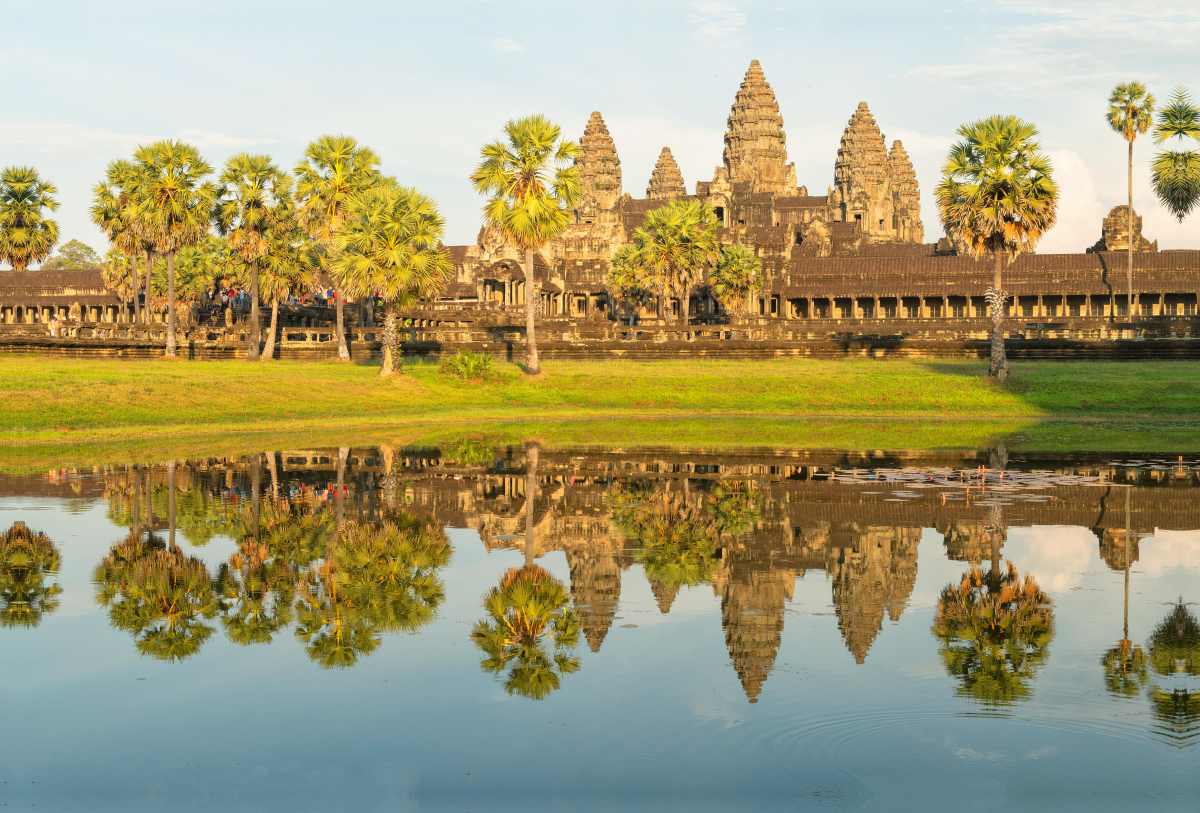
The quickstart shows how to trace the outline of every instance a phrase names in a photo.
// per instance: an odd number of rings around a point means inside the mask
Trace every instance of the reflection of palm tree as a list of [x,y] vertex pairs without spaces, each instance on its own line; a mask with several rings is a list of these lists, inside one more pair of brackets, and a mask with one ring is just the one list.
[[309,571],[300,586],[296,635],[305,645],[310,658],[327,668],[350,666],[379,647],[381,632],[415,632],[431,622],[444,598],[443,584],[436,573],[448,563],[452,550],[441,527],[401,512],[393,512],[378,527],[348,521],[329,548],[323,564]]
[[138,651],[160,660],[177,661],[194,655],[214,632],[213,627],[203,622],[216,616],[218,606],[207,570],[201,561],[178,552],[163,550],[160,543],[144,541],[132,534],[112,549],[94,572],[98,603],[108,608],[111,626],[134,634]]
[[1129,638],[1129,594],[1131,531],[1130,526],[1130,488],[1125,487],[1126,509],[1124,556],[1124,595],[1123,636],[1116,646],[1108,650],[1102,660],[1105,671],[1105,684],[1108,691],[1115,696],[1130,697],[1139,694],[1143,687],[1147,675],[1145,654],[1140,646],[1134,645]]
[[749,481],[719,481],[711,490],[707,504],[707,509],[722,534],[743,535],[754,528],[758,518],[761,494]]
[[1052,601],[1028,573],[1022,581],[1011,561],[1004,571],[992,570],[986,574],[973,566],[958,585],[950,584],[941,592],[932,630],[941,643],[940,653],[948,673],[962,682],[957,693],[990,706],[1008,705],[1028,698],[1031,682],[1049,655],[1048,647],[1053,634]]
[[578,671],[581,662],[568,653],[578,644],[580,621],[569,601],[565,586],[545,570],[537,565],[508,569],[499,585],[484,595],[483,604],[488,616],[476,623],[470,637],[485,654],[481,667],[495,676],[505,673],[504,687],[507,693],[537,700],[543,699],[561,686],[561,676]]
[[242,646],[270,642],[276,633],[292,621],[292,607],[296,570],[286,558],[274,554],[271,548],[252,539],[245,539],[222,567],[217,579],[217,585],[222,601],[222,623],[230,640]]
[[1173,680],[1175,685],[1168,687],[1156,684],[1151,687],[1150,698],[1155,718],[1168,726],[1170,736],[1186,744],[1200,734],[1200,691],[1182,682],[1187,678],[1194,678],[1200,674],[1200,624],[1181,599],[1150,635],[1148,661],[1156,675]]
[[632,542],[641,548],[634,556],[643,566],[648,579],[674,588],[694,586],[711,579],[720,533],[718,521],[682,495],[659,491],[644,497],[644,502],[631,510],[625,507],[640,495],[621,489],[611,495],[610,501],[614,506],[614,520]]
[[36,627],[43,617],[57,610],[62,589],[57,583],[45,584],[46,576],[57,575],[60,563],[60,553],[46,534],[32,532],[23,522],[17,521],[7,532],[0,536],[0,627]]

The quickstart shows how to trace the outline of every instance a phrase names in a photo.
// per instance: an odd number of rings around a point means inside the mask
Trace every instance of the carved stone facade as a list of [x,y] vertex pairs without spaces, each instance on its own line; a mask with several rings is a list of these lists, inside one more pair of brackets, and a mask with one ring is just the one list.
[[622,195],[622,177],[620,163],[613,140],[600,113],[596,111],[592,113],[580,142],[581,154],[574,162],[582,177],[582,199],[577,209],[578,213],[585,219],[596,217],[603,211],[610,211]]
[[[1087,252],[1120,251],[1128,251],[1129,243],[1129,209],[1127,205],[1118,205],[1113,208],[1102,223],[1102,236],[1096,244],[1088,248]],[[1133,216],[1134,244],[1133,248],[1135,252],[1155,252],[1159,251],[1157,240],[1150,242],[1142,233],[1142,218],[1134,209]]]
[[865,102],[861,102],[843,132],[835,164],[835,182],[829,197],[833,218],[841,222],[856,223],[870,241],[921,243],[924,235],[920,214],[919,189],[911,162],[899,141],[894,143],[891,155],[887,149],[884,136]]
[[686,196],[686,189],[683,177],[669,147],[663,147],[650,179],[646,192],[646,200],[668,200],[673,198]]
[[748,183],[753,192],[790,196],[796,194],[797,183],[795,165],[787,163],[786,136],[776,97],[766,80],[758,60],[753,59],[737,94],[727,121],[727,129],[724,139],[723,166],[717,169],[713,182]]

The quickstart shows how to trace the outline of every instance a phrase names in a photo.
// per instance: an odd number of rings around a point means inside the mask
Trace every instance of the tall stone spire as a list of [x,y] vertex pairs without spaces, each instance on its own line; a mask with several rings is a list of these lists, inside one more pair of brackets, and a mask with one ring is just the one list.
[[599,111],[592,113],[580,142],[581,154],[575,161],[575,165],[581,172],[584,203],[581,210],[594,200],[595,207],[601,210],[612,209],[622,192],[622,176],[615,145]]
[[737,94],[728,117],[723,159],[729,182],[750,182],[754,192],[771,192],[783,195],[795,195],[797,187],[795,165],[787,163],[786,138],[778,105],[773,91],[766,81],[758,60],[753,59]]
[[794,594],[795,572],[789,569],[777,569],[761,550],[733,553],[729,549],[713,579],[714,593],[721,597],[722,624],[731,661],[748,701],[755,704],[779,651],[785,607]]
[[649,584],[653,595],[662,614],[668,614],[673,603],[677,596],[680,588],[655,579],[650,579]]
[[835,162],[835,176],[834,197],[831,204],[844,222],[858,222],[863,232],[871,236],[890,236],[893,212],[887,149],[881,132],[865,101],[860,103],[844,131]]
[[663,147],[649,182],[646,194],[647,199],[660,200],[687,195],[683,177],[669,147]]
[[914,168],[901,142],[896,139],[887,158],[894,198],[894,212],[896,220],[896,238],[903,242],[922,243],[924,235],[920,212],[920,192]]
[[583,551],[567,550],[566,556],[570,570],[571,595],[580,616],[581,626],[591,651],[597,653],[612,624],[618,607],[621,588],[621,577],[620,566],[613,554],[607,551]]

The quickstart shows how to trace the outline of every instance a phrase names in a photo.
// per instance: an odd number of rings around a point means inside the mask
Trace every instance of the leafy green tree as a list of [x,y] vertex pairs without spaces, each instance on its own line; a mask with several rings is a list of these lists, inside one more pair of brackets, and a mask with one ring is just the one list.
[[570,653],[577,645],[581,627],[578,615],[570,605],[566,586],[537,565],[507,570],[497,587],[491,589],[482,600],[487,615],[475,624],[470,638],[484,654],[480,668],[494,676],[502,676],[506,694],[541,700],[560,687],[562,676],[578,671],[581,662]]
[[734,316],[743,315],[748,312],[750,296],[762,287],[761,261],[748,249],[741,245],[723,247],[715,269],[710,276],[710,289],[724,310]]
[[[368,146],[358,144],[354,138],[343,135],[323,135],[307,146],[304,157],[294,168],[296,183],[295,197],[299,212],[299,223],[315,242],[324,247],[323,268],[327,273],[338,256],[335,241],[341,229],[351,198],[379,184],[384,179],[379,170],[380,157]],[[350,355],[345,341],[344,322],[344,297],[340,291],[336,300],[336,327],[339,361],[350,361]]]
[[242,646],[270,643],[278,632],[290,624],[293,618],[293,602],[298,572],[285,558],[274,554],[270,547],[251,537],[242,540],[238,548],[221,567],[216,582],[221,604],[221,621],[227,636],[231,641]]
[[1165,685],[1157,680],[1150,687],[1149,696],[1153,715],[1166,726],[1171,737],[1186,743],[1195,738],[1200,728],[1200,691],[1195,691],[1194,678],[1200,675],[1200,624],[1181,598],[1153,631],[1148,642],[1148,661],[1156,676],[1171,680]]
[[[1194,150],[1159,150],[1152,163],[1152,185],[1161,203],[1181,222],[1200,200],[1200,151]],[[1200,140],[1200,107],[1192,99],[1185,87],[1179,85],[1174,89],[1169,103],[1158,111],[1158,121],[1154,129],[1154,143],[1160,145],[1172,138]]]
[[176,661],[185,659],[197,653],[214,632],[214,627],[205,622],[217,616],[219,605],[207,569],[200,560],[176,551],[164,550],[153,542],[132,534],[115,546],[97,567],[93,578],[97,588],[97,602],[108,610],[110,624],[133,635],[139,652],[159,660]]
[[1138,135],[1146,133],[1150,126],[1156,101],[1142,82],[1134,82],[1117,84],[1108,99],[1109,107],[1106,118],[1111,128],[1128,142],[1128,254],[1127,275],[1128,317],[1132,322],[1133,314],[1132,294],[1134,238],[1133,213],[1133,145]]
[[[143,315],[138,296],[140,289],[138,274],[138,259],[144,255],[146,259],[145,291],[147,308],[144,321],[149,322],[150,272],[152,246],[142,238],[137,227],[137,197],[143,178],[144,168],[129,160],[119,159],[109,163],[104,180],[93,186],[94,203],[90,210],[91,221],[105,233],[113,250],[118,251],[130,273],[135,322],[143,322]],[[106,257],[110,271],[118,267],[111,250]],[[112,279],[111,275],[106,275],[106,279]]]
[[212,168],[193,146],[177,141],[167,140],[139,146],[135,153],[135,160],[141,165],[144,178],[136,198],[136,223],[142,238],[152,244],[155,252],[165,256],[167,263],[167,327],[166,357],[176,357],[175,263],[177,255],[182,248],[200,243],[209,235],[209,228],[218,192],[217,185],[203,179],[212,173]]
[[687,325],[689,318],[690,290],[716,265],[722,249],[715,233],[719,225],[712,207],[696,199],[677,199],[649,212],[640,227],[634,231],[631,242],[636,252],[630,255],[639,283],[642,287],[665,300],[676,296],[680,300],[679,319],[681,325]]
[[272,234],[271,250],[262,262],[260,281],[260,292],[263,298],[271,304],[271,319],[268,337],[260,361],[272,361],[275,349],[275,339],[278,332],[279,305],[291,295],[311,291],[314,287],[316,275],[321,263],[320,253],[308,237],[296,225],[292,218],[289,225],[283,225]]
[[1031,250],[1056,221],[1059,190],[1053,179],[1051,163],[1034,140],[1038,133],[1037,127],[1014,116],[994,116],[962,125],[957,132],[964,139],[952,147],[942,168],[942,179],[934,193],[942,224],[948,234],[959,237],[975,257],[993,256],[993,284],[987,293],[992,319],[991,358],[988,376],[1004,382],[1010,373],[1005,353],[1003,324],[1008,296],[1002,289],[1002,268],[1006,256],[1010,264],[1021,252]]
[[1101,662],[1104,669],[1104,680],[1106,690],[1115,697],[1133,697],[1139,695],[1145,686],[1147,678],[1147,662],[1145,653],[1141,646],[1134,644],[1127,638],[1123,638],[1116,646],[1108,649],[1102,657]]
[[94,249],[78,240],[71,240],[61,246],[55,255],[41,265],[42,270],[70,270],[81,269],[92,270],[99,269],[103,263],[103,259]]
[[377,526],[352,522],[344,523],[320,567],[310,570],[301,585],[297,605],[298,621],[295,634],[305,646],[310,658],[326,668],[346,668],[377,649],[381,633],[414,633],[433,621],[444,598],[444,586],[437,573],[449,562],[452,550],[441,526],[402,512],[393,512]]
[[535,253],[564,231],[572,221],[571,211],[582,194],[580,172],[572,162],[582,154],[577,143],[561,138],[561,129],[541,114],[508,121],[505,127],[506,142],[500,140],[484,145],[481,150],[481,161],[470,179],[476,192],[488,198],[483,210],[485,221],[501,231],[507,242],[525,253],[526,375],[538,375],[540,370],[536,338],[535,312],[540,297],[534,270]]
[[605,289],[612,296],[618,307],[626,312],[631,327],[634,323],[638,309],[649,304],[652,298],[652,293],[642,286],[639,272],[638,251],[634,245],[625,245],[614,252],[609,262],[609,268],[605,281]]
[[12,166],[0,170],[0,262],[7,262],[18,272],[24,271],[30,263],[39,262],[49,256],[59,238],[58,223],[45,216],[45,210],[56,211],[59,203],[53,196],[58,192],[53,183],[41,179],[35,168]]
[[932,632],[940,643],[939,653],[949,675],[960,682],[957,693],[987,706],[1001,707],[1030,697],[1030,685],[1048,657],[1053,631],[1053,612],[1051,599],[1028,573],[1022,581],[1012,562],[1006,562],[1006,570],[991,569],[986,575],[975,565],[964,575],[960,584],[948,584],[939,597]]
[[249,287],[251,300],[250,323],[247,339],[247,359],[253,361],[259,359],[261,336],[259,305],[260,301],[259,266],[277,240],[276,231],[290,231],[291,177],[272,162],[269,156],[239,153],[228,160],[220,177],[221,194],[214,211],[214,219],[218,232],[228,240],[229,247],[248,264],[250,271]]
[[713,519],[720,533],[740,536],[754,529],[760,514],[762,495],[749,481],[722,480],[717,482],[710,490],[706,504],[706,510]]
[[396,333],[397,310],[439,293],[450,279],[453,269],[447,253],[441,245],[445,224],[433,199],[413,188],[384,185],[356,195],[347,204],[347,216],[334,242],[336,254],[329,270],[339,289],[355,299],[376,296],[384,301],[384,334],[380,376],[391,376],[396,364],[402,364]]
[[47,579],[58,575],[61,558],[59,550],[45,534],[31,531],[24,522],[17,521],[0,538],[0,627],[23,627],[30,628],[38,626],[44,616],[51,614],[59,608],[61,589],[57,582],[46,584]]
[[636,549],[634,559],[643,565],[648,579],[674,588],[695,586],[710,580],[718,555],[717,548],[721,531],[711,512],[703,510],[693,501],[662,489],[649,490],[635,486],[621,486],[608,496],[615,522]]

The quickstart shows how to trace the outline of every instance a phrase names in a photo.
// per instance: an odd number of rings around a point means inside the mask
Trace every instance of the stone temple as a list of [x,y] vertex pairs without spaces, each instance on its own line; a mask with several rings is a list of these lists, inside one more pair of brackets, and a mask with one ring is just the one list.
[[[814,195],[796,178],[780,105],[758,62],[753,60],[733,98],[712,180],[687,181],[668,144],[663,146],[640,199],[624,187],[644,188],[624,175],[617,145],[600,112],[592,112],[579,139],[582,192],[568,228],[533,257],[536,293],[527,292],[522,254],[495,227],[482,226],[474,244],[447,247],[455,275],[440,297],[411,312],[415,332],[405,352],[434,354],[456,347],[512,353],[511,342],[522,340],[523,309],[531,303],[548,328],[545,352],[583,358],[620,352],[643,337],[656,342],[687,342],[688,352],[720,352],[735,340],[763,354],[821,354],[856,353],[978,354],[991,326],[984,294],[992,283],[992,263],[960,254],[951,238],[927,243],[916,171],[902,143],[885,141],[884,129],[863,101],[851,111],[835,152],[829,144],[830,174],[824,195]],[[1073,254],[1024,253],[1003,271],[1012,338],[1083,342],[1069,352],[1093,353],[1096,341],[1164,339],[1174,357],[1200,356],[1199,338],[1200,250],[1164,250],[1142,234],[1142,218],[1135,213],[1131,238],[1126,206],[1115,206],[1097,229],[1099,240]],[[720,221],[719,241],[747,247],[762,263],[762,287],[738,320],[753,330],[719,330],[729,319],[702,280],[685,298],[651,301],[632,314],[619,313],[605,286],[611,255],[629,241],[649,211],[677,199],[698,199],[710,205]],[[128,323],[132,306],[105,290],[99,272],[0,273],[0,313],[1,333],[44,328],[52,313],[97,325],[80,329],[122,341],[128,330],[112,329],[111,323]],[[288,310],[279,350],[290,357],[321,354],[329,345],[328,314]],[[205,328],[188,337],[199,356],[229,354],[238,334]],[[351,352],[375,352],[377,337],[360,315]],[[666,335],[684,307],[698,331]],[[612,329],[617,316],[650,330],[617,336]],[[1029,351],[1059,358],[1066,349],[1028,344]],[[1131,292],[1125,251],[1132,241],[1134,252]],[[1151,351],[1114,348],[1130,358]],[[935,342],[946,351],[911,344],[917,341]]]

